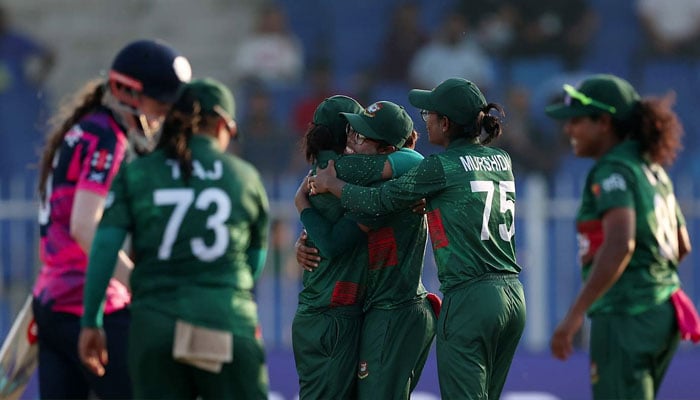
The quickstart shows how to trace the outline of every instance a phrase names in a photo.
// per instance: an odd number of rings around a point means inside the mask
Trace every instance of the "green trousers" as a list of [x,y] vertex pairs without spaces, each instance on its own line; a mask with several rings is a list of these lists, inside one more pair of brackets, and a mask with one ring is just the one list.
[[638,315],[600,314],[591,316],[590,372],[593,395],[595,400],[610,399],[630,399],[651,400],[655,398],[667,370],[679,344],[680,336],[673,306],[669,300]]
[[299,378],[300,391],[299,396],[301,400],[332,399],[355,399],[357,395],[357,387],[355,379],[356,368],[358,361],[359,341],[362,324],[362,314],[358,307],[351,311],[340,309],[330,309],[324,312],[310,315],[297,313],[292,323],[292,341],[296,367]]
[[482,399],[499,399],[513,358],[524,328],[526,312],[523,288],[516,275],[498,274],[489,274],[469,281],[445,294],[442,310],[439,317],[436,343],[439,384],[442,398],[447,400]]
[[174,360],[172,354],[173,340],[176,322],[174,318],[161,313],[144,309],[131,311],[132,318],[129,336],[128,365],[136,399],[193,399],[198,397],[204,400],[211,399],[247,399],[266,400],[268,396],[268,376],[262,339],[253,337],[233,336],[233,361],[225,364],[219,373],[213,373]]
[[359,365],[357,371],[359,399],[403,399],[408,400],[420,377],[427,359],[436,331],[437,319],[431,307],[426,299],[419,299],[415,302],[393,309],[371,309],[365,312],[360,345]]

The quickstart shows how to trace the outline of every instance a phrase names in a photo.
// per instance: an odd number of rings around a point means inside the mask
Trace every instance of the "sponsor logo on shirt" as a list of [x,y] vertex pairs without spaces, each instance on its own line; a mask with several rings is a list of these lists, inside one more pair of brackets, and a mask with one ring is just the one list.
[[626,183],[623,177],[620,174],[614,173],[607,178],[603,180],[601,184],[602,190],[606,192],[610,192],[616,190],[627,191]]
[[94,170],[98,171],[102,171],[109,170],[112,164],[113,156],[111,153],[106,150],[102,149],[94,153],[91,161],[91,165]]
[[77,142],[82,138],[84,132],[83,131],[79,125],[74,125],[66,134],[64,137],[64,141],[68,144],[69,147],[74,147]]
[[87,180],[99,183],[103,183],[105,181],[106,175],[104,172],[96,172],[94,171],[89,174]]

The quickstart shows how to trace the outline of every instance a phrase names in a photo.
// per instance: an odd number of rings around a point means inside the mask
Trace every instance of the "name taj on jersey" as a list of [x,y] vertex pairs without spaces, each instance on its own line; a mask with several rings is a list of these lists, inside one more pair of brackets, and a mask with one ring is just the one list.
[[[223,166],[221,161],[219,160],[214,161],[211,171],[206,169],[197,160],[193,160],[192,165],[193,167],[192,176],[204,180],[220,180],[223,174]],[[175,160],[167,160],[165,163],[171,167],[172,179],[176,180],[180,178],[181,174],[178,162]]]

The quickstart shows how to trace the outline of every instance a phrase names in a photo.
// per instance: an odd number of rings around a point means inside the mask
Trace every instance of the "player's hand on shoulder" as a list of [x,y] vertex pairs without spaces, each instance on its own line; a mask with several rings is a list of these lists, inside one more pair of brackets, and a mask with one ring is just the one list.
[[309,179],[311,190],[311,195],[328,192],[331,185],[337,178],[336,172],[334,164],[334,160],[329,160],[328,164],[326,168],[317,168],[316,175],[310,176]]

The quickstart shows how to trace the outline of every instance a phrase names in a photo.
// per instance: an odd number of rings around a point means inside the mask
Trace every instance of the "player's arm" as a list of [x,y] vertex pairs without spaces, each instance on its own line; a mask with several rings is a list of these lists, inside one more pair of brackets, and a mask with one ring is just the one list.
[[300,215],[301,220],[309,237],[325,257],[332,258],[352,248],[362,240],[367,238],[365,234],[366,228],[349,218],[343,216],[335,224],[325,218],[316,210],[312,206],[308,198],[308,185],[306,177],[300,185],[295,195],[295,205]]
[[[105,203],[105,196],[101,195],[90,190],[77,190],[75,195],[73,207],[71,212],[70,229],[70,233],[86,254],[90,253],[97,226],[103,214]],[[129,278],[134,265],[132,261],[125,252],[120,250],[118,254],[114,277],[129,288]]]
[[430,157],[423,160],[420,164],[398,178],[390,180],[377,187],[366,187],[349,184],[337,177],[331,163],[327,169],[317,169],[316,177],[311,177],[313,194],[329,192],[340,198],[344,208],[353,211],[373,215],[382,215],[412,207],[422,198],[429,198],[433,194],[445,189],[446,182],[441,163],[437,159]]
[[687,254],[691,252],[692,248],[687,227],[684,225],[678,227],[679,256],[679,262],[683,260]]
[[634,209],[623,207],[608,210],[603,216],[602,221],[604,239],[594,258],[590,273],[572,307],[572,311],[581,315],[617,281],[627,267],[635,248],[635,235],[636,223]]
[[691,252],[692,248],[686,224],[685,218],[679,205],[676,203],[676,216],[678,229],[677,230],[679,249],[679,253],[678,262],[680,263],[685,257],[685,256]]
[[91,248],[83,296],[84,312],[81,321],[81,330],[78,345],[79,357],[86,367],[93,373],[99,376],[103,376],[105,372],[104,366],[108,363],[108,356],[104,331],[101,329],[103,321],[103,307],[106,290],[115,268],[115,264],[122,245],[127,235],[127,229],[111,226],[101,226],[97,229]]
[[325,218],[317,211],[310,207],[303,210],[301,214],[301,220],[309,236],[320,251],[323,256],[331,258],[335,257],[353,248],[363,240],[366,240],[365,230],[355,221],[347,217],[343,217],[334,224]]
[[602,216],[603,242],[594,257],[590,272],[574,302],[564,319],[557,327],[552,337],[551,348],[553,354],[557,359],[566,360],[573,352],[573,336],[582,326],[586,311],[599,298],[619,279],[629,263],[636,245],[635,237],[636,223],[634,209],[626,207],[618,207],[607,210]]
[[267,246],[270,228],[269,223],[269,202],[262,182],[258,180],[257,185],[257,192],[258,214],[257,218],[250,228],[251,240],[246,252],[248,263],[255,282],[261,275],[266,261],[268,249]]

